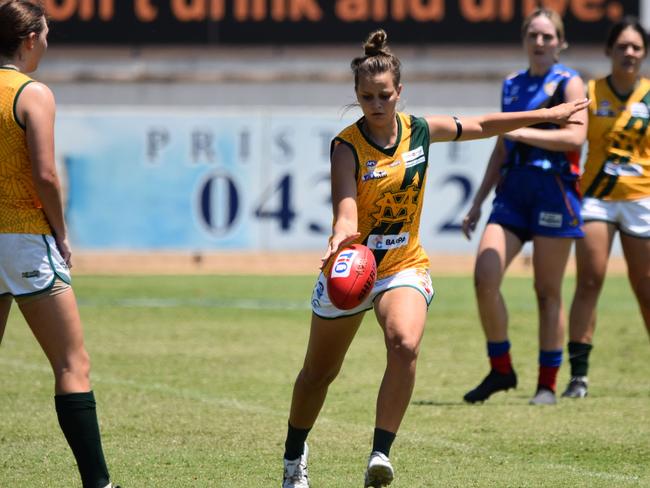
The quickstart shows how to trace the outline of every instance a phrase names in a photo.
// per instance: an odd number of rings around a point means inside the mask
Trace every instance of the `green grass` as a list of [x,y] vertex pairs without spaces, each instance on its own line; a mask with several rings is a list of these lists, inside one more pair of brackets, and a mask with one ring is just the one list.
[[[74,280],[93,364],[93,378],[106,456],[114,479],[126,488],[179,487],[279,488],[281,475],[281,460],[291,389],[304,355],[310,311],[307,307],[314,277],[79,277]],[[507,278],[504,289],[510,312],[512,354],[521,381],[518,389],[476,406],[462,404],[461,396],[487,373],[484,340],[478,324],[470,277],[434,278],[437,295],[430,309],[413,400],[391,453],[396,472],[394,487],[623,487],[650,486],[650,375],[650,344],[625,277],[609,277],[599,307],[599,327],[592,359],[590,397],[582,401],[562,400],[554,407],[532,407],[527,404],[536,384],[537,342],[536,308],[530,278]],[[74,461],[59,430],[54,412],[51,374],[46,360],[14,306],[0,352],[0,487],[79,487]],[[360,487],[371,440],[376,392],[384,367],[384,345],[373,315],[368,314],[339,377],[331,387],[326,404],[310,437],[310,472],[314,488]],[[559,383],[564,388],[569,368],[562,367]],[[573,281],[568,278],[564,288],[569,299]]]

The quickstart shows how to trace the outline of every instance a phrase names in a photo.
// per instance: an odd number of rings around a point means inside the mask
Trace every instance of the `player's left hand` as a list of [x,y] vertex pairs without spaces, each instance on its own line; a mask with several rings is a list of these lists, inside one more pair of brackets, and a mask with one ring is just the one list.
[[60,238],[55,235],[55,239],[59,252],[69,269],[72,267],[72,255],[71,248],[68,241],[67,237],[63,238]]

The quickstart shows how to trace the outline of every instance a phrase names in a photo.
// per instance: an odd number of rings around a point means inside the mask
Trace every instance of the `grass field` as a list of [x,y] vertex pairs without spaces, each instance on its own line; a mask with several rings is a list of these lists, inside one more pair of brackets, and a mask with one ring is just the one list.
[[[283,446],[291,388],[305,351],[309,317],[308,301],[314,277],[243,277],[235,276],[117,277],[79,276],[74,280],[93,364],[93,378],[106,455],[114,479],[125,488],[183,487],[280,488]],[[650,487],[650,344],[625,277],[609,277],[600,306],[599,325],[592,362],[590,397],[584,400],[561,400],[556,407],[531,407],[527,403],[535,388],[537,363],[536,307],[530,278],[508,278],[504,288],[510,311],[513,360],[521,381],[518,389],[476,406],[462,404],[461,396],[487,373],[484,340],[478,324],[470,277],[434,278],[437,295],[430,309],[413,400],[391,453],[396,472],[395,487]],[[51,373],[43,355],[14,305],[0,353],[0,488],[79,487],[74,461],[59,430],[53,406]],[[368,314],[337,381],[332,385],[325,407],[310,437],[310,473],[314,488],[361,487],[373,429],[375,396],[384,366],[384,345],[374,317]],[[566,384],[568,367],[560,369],[560,388]],[[568,299],[574,283],[568,278],[564,288]]]

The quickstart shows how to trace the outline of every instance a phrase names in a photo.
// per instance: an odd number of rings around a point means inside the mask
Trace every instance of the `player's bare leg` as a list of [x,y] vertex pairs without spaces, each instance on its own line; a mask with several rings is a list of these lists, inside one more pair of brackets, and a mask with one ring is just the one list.
[[597,303],[604,283],[613,240],[617,230],[614,224],[598,221],[591,221],[584,224],[584,238],[576,240],[576,286],[569,314],[569,337],[568,350],[571,373],[570,379],[562,396],[570,398],[582,398],[588,395],[588,380],[589,358],[592,348],[592,341],[596,326],[597,308]]
[[415,383],[416,365],[421,341],[425,327],[427,307],[426,298],[417,290],[410,287],[397,287],[389,290],[378,296],[375,302],[375,312],[380,325],[383,329],[387,353],[387,365],[377,398],[376,417],[373,445],[365,475],[364,487],[383,487],[391,483],[395,474],[389,459],[390,448],[409,404]]
[[364,313],[342,318],[327,320],[312,313],[312,318],[309,342],[303,366],[294,385],[287,436],[285,443],[283,488],[306,488],[310,487],[307,466],[308,448],[305,441],[310,430],[316,421],[325,400],[329,386],[338,374],[348,349],[362,321]]
[[12,302],[12,297],[8,296],[0,296],[0,344],[2,344],[2,341],[6,327],[9,314]]
[[51,364],[55,378],[55,404],[60,426],[75,457],[84,486],[111,486],[107,467],[104,458],[96,412],[95,398],[91,390],[89,377],[90,363],[84,344],[82,327],[73,290],[69,288],[60,293],[19,303],[21,311]]
[[493,393],[517,387],[517,377],[512,366],[509,353],[510,345],[508,338],[508,312],[500,288],[507,268],[520,251],[523,245],[522,241],[512,232],[497,224],[488,224],[483,234],[478,251],[474,274],[474,283],[481,324],[487,341],[491,370],[478,386],[464,395],[464,400],[471,403],[487,400]]
[[475,288],[481,323],[487,340],[491,342],[500,342],[508,339],[508,313],[500,289],[506,270],[521,249],[523,244],[517,236],[500,225],[494,224],[488,224],[485,230],[479,246],[475,267],[474,276]]
[[573,243],[573,239],[536,236],[533,242],[533,249],[534,286],[537,299],[539,320],[539,372],[536,393],[529,402],[534,405],[548,405],[557,403],[555,394],[557,375],[562,359],[563,343],[565,335],[565,320],[562,299],[562,283],[568,259]]
[[375,311],[380,325],[384,332],[387,354],[387,365],[377,399],[376,426],[390,432],[397,432],[410,400],[415,381],[416,363],[426,320],[427,306],[425,297],[416,289],[409,287],[398,287],[383,293],[375,300]]
[[650,334],[650,239],[637,238],[621,234],[621,241],[628,269],[628,275],[630,283],[637,299],[647,332]]
[[354,316],[335,319],[324,319],[312,314],[311,328],[308,346],[303,366],[295,382],[292,399],[289,421],[294,427],[303,428],[311,428],[314,424],[326,397],[328,388],[339,372],[348,349],[361,323],[364,314],[360,313]]

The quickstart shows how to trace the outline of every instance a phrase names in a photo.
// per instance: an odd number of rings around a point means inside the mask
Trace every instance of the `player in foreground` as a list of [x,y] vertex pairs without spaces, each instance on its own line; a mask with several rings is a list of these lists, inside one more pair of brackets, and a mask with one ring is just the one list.
[[84,488],[112,488],[102,449],[93,393],[90,389],[89,374],[89,358],[84,346],[82,326],[70,280],[71,252],[63,216],[60,187],[54,160],[54,131],[55,103],[52,93],[46,86],[31,79],[25,74],[35,71],[47,47],[48,27],[42,6],[27,0],[0,0],[0,342],[5,328],[11,304],[14,299],[52,366],[55,379],[55,405],[60,426],[75,456]]
[[650,334],[650,136],[648,122],[650,118],[650,79],[639,76],[642,62],[647,53],[647,33],[636,19],[628,18],[612,26],[606,42],[606,52],[611,61],[611,74],[604,78],[590,81],[587,88],[590,97],[588,139],[588,154],[580,184],[584,197],[582,205],[585,238],[576,243],[577,276],[575,292],[570,313],[568,349],[571,367],[571,379],[563,396],[574,398],[587,396],[588,361],[596,322],[596,305],[604,281],[613,240],[618,230],[628,270],[629,281],[637,299],[646,328]]
[[[374,437],[365,475],[364,487],[380,487],[390,484],[395,473],[389,459],[390,449],[408,405],[414,385],[417,358],[426,320],[427,308],[433,296],[428,259],[419,241],[419,229],[430,142],[486,138],[536,123],[553,123],[561,125],[579,123],[574,115],[585,108],[588,102],[583,100],[531,112],[499,113],[476,117],[459,118],[448,116],[417,117],[397,112],[396,107],[402,88],[400,81],[400,61],[388,50],[386,32],[379,30],[370,35],[364,46],[364,55],[352,60],[356,96],[364,116],[342,131],[332,142],[331,167],[333,213],[333,231],[323,258],[323,269],[313,290],[311,329],[305,360],[294,387],[285,446],[283,488],[304,488],[309,486],[307,467],[308,448],[305,441],[321,410],[329,385],[338,374],[347,351],[361,323],[365,311],[373,309],[383,331],[387,353],[387,364],[377,399]],[[330,257],[345,245],[352,242],[363,243],[373,250],[378,265],[377,280],[370,296],[356,308],[345,311],[336,309],[327,297],[326,282]]]
[[[582,237],[580,213],[580,198],[576,188],[579,169],[580,150],[586,136],[586,111],[574,116],[582,123],[563,126],[547,124],[515,130],[498,139],[473,204],[463,222],[463,231],[469,237],[480,217],[482,203],[496,184],[496,196],[490,216],[480,242],[474,271],[475,289],[481,323],[486,339],[491,370],[479,385],[464,396],[465,401],[472,403],[484,401],[495,392],[516,387],[517,377],[511,363],[507,310],[500,288],[507,268],[529,239],[533,245],[534,285],[539,317],[539,371],[536,391],[529,403],[535,405],[556,404],[555,394],[557,373],[561,364],[564,339],[564,320],[561,293],[563,277],[574,239]],[[523,43],[528,56],[529,67],[508,77],[503,83],[502,108],[506,112],[554,106],[566,101],[576,101],[584,99],[584,83],[575,71],[558,63],[559,52],[565,47],[564,28],[560,16],[552,10],[538,9],[524,20],[522,28]]]

